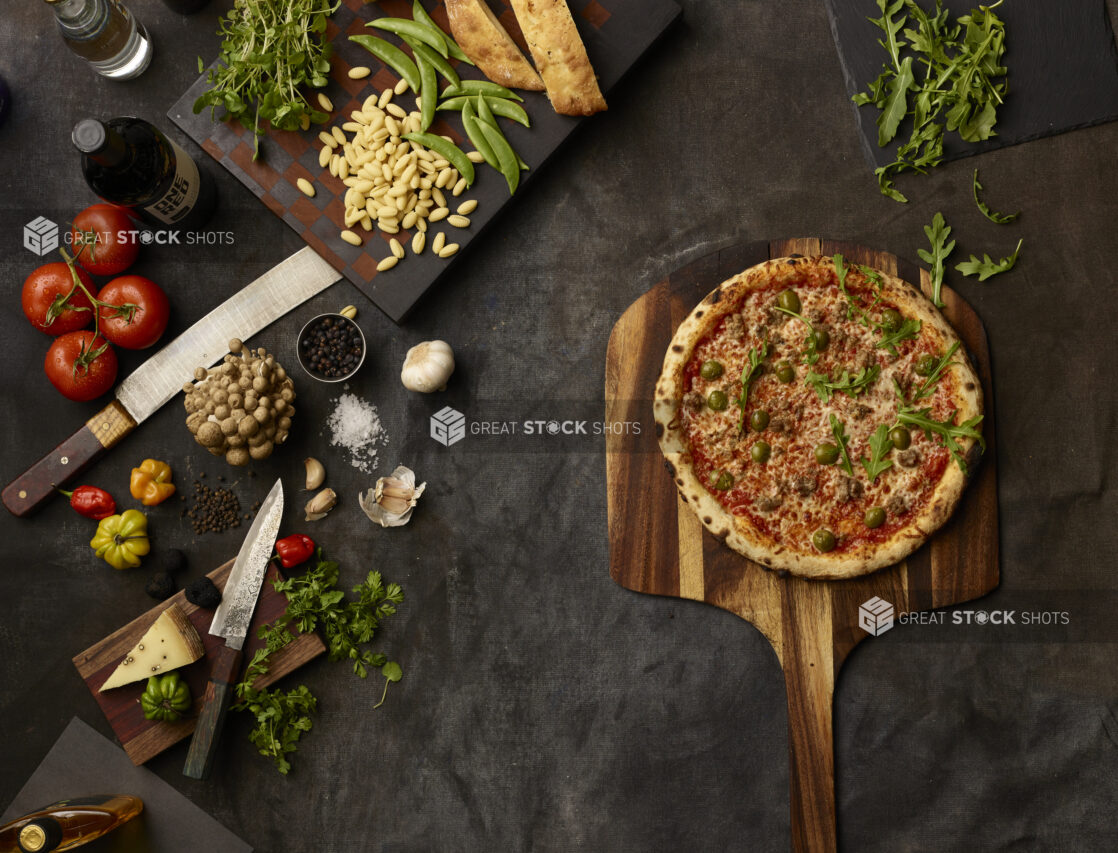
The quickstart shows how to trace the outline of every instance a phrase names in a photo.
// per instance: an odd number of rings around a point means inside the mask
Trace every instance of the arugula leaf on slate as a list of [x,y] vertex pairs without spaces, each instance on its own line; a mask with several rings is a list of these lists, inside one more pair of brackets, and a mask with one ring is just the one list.
[[984,254],[983,259],[979,260],[973,253],[969,260],[957,264],[955,268],[965,276],[978,276],[978,281],[984,281],[994,275],[1006,272],[1013,268],[1018,258],[1023,239],[1021,238],[1012,254],[997,261],[992,260],[988,254]]
[[979,199],[979,191],[983,189],[978,179],[978,170],[976,168],[973,175],[973,185],[972,190],[975,203],[980,212],[988,219],[997,224],[1007,224],[1016,220],[1020,213],[1004,214],[992,210],[983,202]]

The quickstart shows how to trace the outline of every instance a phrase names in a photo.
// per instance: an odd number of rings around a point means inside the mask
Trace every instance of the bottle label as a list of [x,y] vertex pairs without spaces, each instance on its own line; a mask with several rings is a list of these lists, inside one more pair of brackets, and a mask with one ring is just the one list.
[[198,199],[201,184],[199,171],[191,156],[173,141],[168,139],[176,159],[176,171],[170,186],[161,199],[144,207],[145,211],[160,221],[170,225],[180,221],[190,213]]

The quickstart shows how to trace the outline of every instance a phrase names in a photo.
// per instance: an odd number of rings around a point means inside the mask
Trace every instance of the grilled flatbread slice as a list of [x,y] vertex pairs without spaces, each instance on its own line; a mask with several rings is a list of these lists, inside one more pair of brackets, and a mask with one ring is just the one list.
[[461,48],[489,79],[506,87],[537,91],[544,90],[544,83],[484,0],[444,0],[452,33]]
[[525,37],[537,69],[544,82],[548,96],[556,112],[565,115],[587,115],[606,110],[607,106],[599,88],[594,71],[565,0],[511,0],[511,5]]

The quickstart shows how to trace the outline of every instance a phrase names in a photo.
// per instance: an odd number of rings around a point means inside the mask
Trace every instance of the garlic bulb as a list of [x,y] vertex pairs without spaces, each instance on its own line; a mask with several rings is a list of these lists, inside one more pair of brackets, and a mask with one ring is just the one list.
[[401,373],[401,381],[407,389],[424,393],[445,390],[447,382],[455,368],[454,355],[450,345],[440,340],[421,342],[408,351]]
[[390,476],[379,478],[374,487],[358,497],[362,509],[370,519],[384,527],[392,527],[401,526],[407,523],[418,500],[425,490],[426,482],[416,486],[416,478],[413,470],[401,465],[396,468]]
[[325,517],[331,509],[335,506],[337,499],[336,493],[332,489],[326,488],[315,495],[305,506],[305,521],[315,521]]

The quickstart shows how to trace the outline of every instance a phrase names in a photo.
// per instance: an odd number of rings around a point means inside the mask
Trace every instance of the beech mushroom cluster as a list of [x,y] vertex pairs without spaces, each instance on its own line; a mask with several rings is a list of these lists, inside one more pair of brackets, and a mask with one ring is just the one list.
[[228,464],[244,467],[251,460],[264,460],[287,438],[295,410],[292,404],[295,398],[294,386],[285,369],[263,348],[252,351],[235,338],[229,345],[229,352],[221,364],[208,370],[199,366],[194,373],[195,383],[187,383],[183,386],[187,426],[197,442],[215,456],[224,456]]

